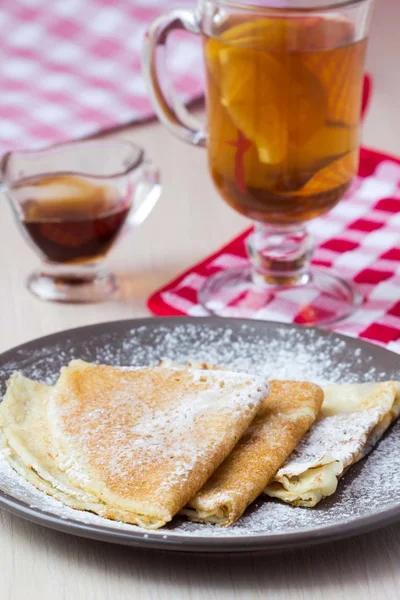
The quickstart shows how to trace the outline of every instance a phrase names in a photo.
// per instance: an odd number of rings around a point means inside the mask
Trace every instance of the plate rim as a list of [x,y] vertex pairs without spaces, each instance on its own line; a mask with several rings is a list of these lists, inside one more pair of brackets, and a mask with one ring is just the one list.
[[[375,513],[349,521],[314,528],[305,528],[295,532],[222,536],[185,534],[180,534],[173,531],[160,529],[156,531],[144,530],[132,531],[82,522],[74,519],[65,518],[32,506],[0,489],[0,507],[22,518],[49,528],[82,537],[143,548],[183,552],[211,553],[270,552],[275,552],[339,540],[370,532],[376,529],[390,525],[400,520],[400,503]],[[332,336],[366,350],[373,349],[399,359],[399,355],[379,345],[324,329],[274,321],[214,317],[199,317],[173,316],[169,317],[150,317],[114,320],[66,329],[33,339],[0,353],[0,364],[6,363],[10,358],[18,362],[14,354],[35,348],[38,344],[42,347],[51,342],[59,341],[68,336],[86,332],[103,333],[111,327],[125,327],[130,330],[144,326],[156,327],[167,323],[173,326],[192,323],[198,325],[232,327],[248,326],[257,327],[257,325],[266,327],[316,331],[326,339]],[[20,359],[22,368],[24,359]]]

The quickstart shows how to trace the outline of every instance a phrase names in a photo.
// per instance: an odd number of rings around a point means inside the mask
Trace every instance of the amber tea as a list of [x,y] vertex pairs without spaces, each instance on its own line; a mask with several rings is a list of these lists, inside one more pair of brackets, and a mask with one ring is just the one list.
[[21,203],[21,222],[28,237],[48,261],[58,263],[83,263],[97,260],[107,253],[121,230],[130,208],[126,202],[116,200],[114,189],[93,183],[80,177],[69,175],[58,175],[21,180],[13,190],[14,194],[24,194],[25,199]]
[[309,17],[242,19],[229,23],[217,39],[204,36],[207,83],[207,102],[209,133],[209,164],[212,177],[220,193],[231,206],[248,217],[270,224],[291,224],[310,219],[328,211],[343,195],[356,172],[358,161],[358,140],[365,40],[354,42],[354,26],[343,18]]

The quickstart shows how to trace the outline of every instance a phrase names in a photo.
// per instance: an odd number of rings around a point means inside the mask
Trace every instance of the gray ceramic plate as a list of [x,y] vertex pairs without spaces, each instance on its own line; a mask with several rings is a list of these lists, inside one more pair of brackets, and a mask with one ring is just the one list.
[[[17,369],[27,375],[49,383],[54,382],[60,368],[73,358],[118,365],[134,365],[155,364],[162,356],[181,361],[189,357],[229,365],[233,368],[268,375],[275,378],[310,379],[317,382],[362,381],[400,378],[400,357],[382,348],[324,331],[275,323],[212,318],[161,318],[107,323],[67,331],[36,340],[7,352],[0,356],[0,381],[2,388],[11,372]],[[400,520],[400,422],[393,427],[369,456],[348,471],[334,496],[322,502],[314,509],[295,508],[278,502],[261,500],[254,503],[237,523],[227,529],[193,523],[177,518],[164,529],[154,532],[146,532],[134,526],[116,524],[93,515],[66,508],[27,485],[3,461],[0,465],[0,506],[19,516],[54,529],[94,539],[147,548],[195,552],[226,552],[275,551],[342,538],[368,531]]]

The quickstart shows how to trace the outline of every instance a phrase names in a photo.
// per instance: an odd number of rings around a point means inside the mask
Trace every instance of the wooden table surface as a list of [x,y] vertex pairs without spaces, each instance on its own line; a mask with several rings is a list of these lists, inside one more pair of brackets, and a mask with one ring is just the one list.
[[[14,600],[46,600],[51,598],[72,600],[185,599],[259,599],[264,598],[297,600],[367,598],[392,600],[400,597],[400,525],[347,541],[281,555],[211,558],[140,551],[86,540],[51,531],[0,511],[0,598]],[[156,123],[130,128],[121,134],[144,146],[162,170],[164,191],[159,204],[143,226],[124,239],[110,257],[109,265],[121,278],[120,296],[102,305],[73,306],[42,303],[29,295],[24,286],[24,278],[37,264],[36,258],[22,240],[4,197],[0,205],[0,236],[2,251],[0,255],[0,351],[39,336],[67,328],[109,320],[147,316],[146,300],[152,291],[191,264],[212,251],[243,228],[247,222],[225,205],[214,190],[207,174],[205,152],[181,144]],[[400,123],[399,118],[400,78],[397,62],[400,52],[400,2],[393,0],[377,0],[375,10],[367,65],[375,80],[373,101],[364,130],[364,144],[400,155]]]

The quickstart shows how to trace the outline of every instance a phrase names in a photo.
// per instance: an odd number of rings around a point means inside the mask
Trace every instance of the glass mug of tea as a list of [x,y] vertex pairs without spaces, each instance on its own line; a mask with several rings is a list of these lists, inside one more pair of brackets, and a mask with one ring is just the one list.
[[29,276],[27,285],[29,290],[43,300],[66,302],[93,302],[106,299],[117,290],[118,285],[116,277],[104,268],[104,259],[127,224],[138,225],[147,217],[158,199],[161,191],[159,172],[145,155],[142,149],[129,141],[100,139],[55,146],[39,151],[10,152],[4,156],[0,164],[0,186],[7,195],[24,236],[42,260],[41,268]]
[[[280,320],[292,320],[311,325],[333,322],[350,314],[361,303],[361,295],[353,285],[325,270],[309,268],[314,244],[306,228],[307,221],[326,213],[343,197],[357,171],[361,104],[365,50],[372,0],[350,0],[339,2],[328,0],[272,0],[260,3],[229,0],[199,0],[195,11],[175,10],[157,18],[149,28],[145,41],[143,64],[149,92],[159,119],[182,140],[208,149],[209,170],[218,192],[231,207],[255,221],[254,231],[246,241],[251,266],[226,270],[209,278],[198,294],[201,302],[212,314],[264,318],[272,314]],[[158,53],[165,51],[167,36],[177,28],[202,36],[206,78],[207,133],[180,104],[172,89],[167,101],[165,86],[160,85]]]

